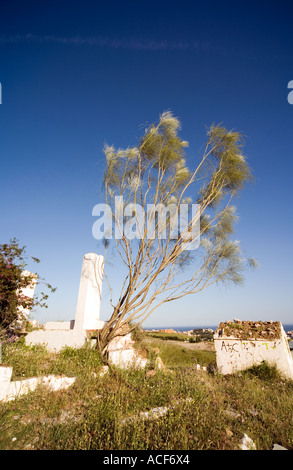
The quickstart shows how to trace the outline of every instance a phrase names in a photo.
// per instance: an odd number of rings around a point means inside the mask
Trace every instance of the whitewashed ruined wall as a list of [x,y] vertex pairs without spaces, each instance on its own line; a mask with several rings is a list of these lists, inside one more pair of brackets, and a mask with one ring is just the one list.
[[[38,278],[37,274],[33,273],[29,271],[26,270],[21,273],[21,277],[26,277],[31,276],[32,279],[30,283],[27,287],[23,287],[22,289],[17,290],[17,295],[25,297],[27,299],[33,299],[36,285],[37,283]],[[17,329],[22,329],[24,321],[29,320],[30,310],[29,308],[24,308],[20,305],[17,307],[18,311],[18,316],[13,326]]]
[[118,336],[112,339],[108,345],[107,348],[108,359],[110,363],[117,366],[121,368],[127,368],[131,367],[138,368],[144,368],[146,365],[148,360],[146,356],[144,356],[143,352],[135,348],[135,341],[131,338],[131,332],[122,336]]
[[[217,366],[220,373],[225,374],[230,374],[240,370],[244,370],[265,361],[269,364],[274,365],[288,378],[293,378],[293,359],[288,344],[287,338],[284,330],[280,322],[254,322],[259,325],[258,330],[252,326],[250,330],[246,328],[244,333],[241,338],[241,326],[248,326],[239,321],[239,329],[234,330],[234,335],[228,330],[229,336],[224,328],[219,327],[214,336],[214,341],[217,358]],[[278,323],[278,335],[272,330],[268,330],[262,329],[263,323],[267,324],[269,323],[274,324]]]
[[11,367],[0,366],[0,401],[10,401],[31,391],[34,391],[37,387],[41,385],[46,386],[49,390],[54,391],[62,389],[66,389],[72,385],[75,381],[75,377],[56,376],[52,375],[29,378],[18,381],[11,381],[11,379],[13,368]]

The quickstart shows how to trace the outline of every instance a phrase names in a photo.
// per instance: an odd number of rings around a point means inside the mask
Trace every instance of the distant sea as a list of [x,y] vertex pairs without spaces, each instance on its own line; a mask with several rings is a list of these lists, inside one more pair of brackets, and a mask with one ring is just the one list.
[[[176,331],[187,331],[197,329],[212,329],[214,332],[218,327],[218,325],[204,325],[196,326],[192,325],[194,326],[158,326],[154,327],[150,326],[147,326],[143,327],[147,330],[150,330],[155,329],[153,330],[166,329],[173,329]],[[285,331],[285,332],[293,330],[293,324],[282,324]]]

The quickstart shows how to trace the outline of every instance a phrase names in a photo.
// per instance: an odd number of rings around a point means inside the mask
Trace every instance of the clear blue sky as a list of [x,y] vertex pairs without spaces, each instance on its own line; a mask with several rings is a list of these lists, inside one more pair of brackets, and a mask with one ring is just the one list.
[[[190,166],[196,161],[205,138],[206,127],[215,122],[237,130],[246,135],[245,153],[255,175],[255,184],[244,191],[238,205],[239,220],[235,237],[240,240],[244,253],[259,260],[259,270],[246,273],[245,287],[213,288],[158,309],[145,325],[213,325],[231,318],[259,320],[280,320],[284,323],[293,323],[292,177],[293,171],[293,106],[288,103],[288,82],[293,79],[293,4],[289,1],[151,1],[6,1],[0,3],[0,81],[2,85],[2,102],[0,106],[1,204],[0,240],[2,244],[15,236],[31,255],[42,259],[36,270],[58,289],[50,298],[48,310],[38,310],[34,316],[40,321],[73,319],[75,314],[82,258],[85,253],[100,250],[92,234],[92,206],[103,201],[102,178],[104,166],[103,146],[105,142],[121,147],[135,145],[141,133],[141,123],[156,121],[163,110],[170,109],[183,122],[182,137],[190,142],[187,155]],[[100,318],[106,319],[110,311],[106,294]],[[113,272],[116,264],[108,264]]]

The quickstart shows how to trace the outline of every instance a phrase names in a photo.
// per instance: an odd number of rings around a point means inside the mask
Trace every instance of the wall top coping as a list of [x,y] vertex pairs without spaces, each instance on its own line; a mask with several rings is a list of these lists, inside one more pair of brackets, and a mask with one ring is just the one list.
[[228,321],[220,323],[214,335],[214,339],[226,339],[245,340],[245,341],[249,340],[254,341],[259,340],[264,341],[262,340],[273,341],[282,338],[282,326],[280,322],[268,321],[243,321],[236,319],[232,321]]

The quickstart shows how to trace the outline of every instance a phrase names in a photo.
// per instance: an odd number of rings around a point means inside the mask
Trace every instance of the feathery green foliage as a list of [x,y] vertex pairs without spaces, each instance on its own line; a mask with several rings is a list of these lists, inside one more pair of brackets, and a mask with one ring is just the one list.
[[[117,212],[113,210],[111,215],[114,222],[118,224],[121,236],[118,240],[114,236],[117,252],[121,258],[126,271],[120,295],[113,307],[113,314],[100,339],[100,344],[103,348],[115,335],[118,329],[132,321],[140,324],[161,304],[201,290],[214,283],[220,281],[241,284],[243,280],[242,272],[248,265],[255,266],[252,259],[248,261],[242,256],[239,242],[231,240],[237,219],[236,208],[232,202],[252,177],[251,171],[245,157],[242,152],[243,138],[237,131],[229,131],[222,126],[213,125],[208,129],[206,146],[201,159],[193,170],[188,168],[186,154],[188,143],[180,137],[181,123],[170,111],[162,113],[158,122],[147,127],[137,146],[118,150],[111,146],[105,146],[106,168],[104,179],[107,204],[113,204],[120,196],[121,203],[120,212],[122,219],[117,220]],[[125,212],[125,208],[129,203],[133,204],[132,217],[138,219],[137,204],[144,214],[148,213],[148,218],[139,229],[139,236],[129,240],[125,233],[125,226],[130,214]],[[191,238],[199,216],[200,218],[200,245],[195,251],[185,251],[186,244]],[[186,230],[178,229],[176,216],[181,215],[181,204],[188,205],[188,225]],[[191,210],[190,202],[200,205],[199,213],[194,215]],[[150,220],[153,224],[151,235],[147,224]],[[153,212],[147,213],[150,204],[154,206]],[[166,224],[160,225],[161,218],[165,216]],[[164,208],[169,204],[168,211]]]

